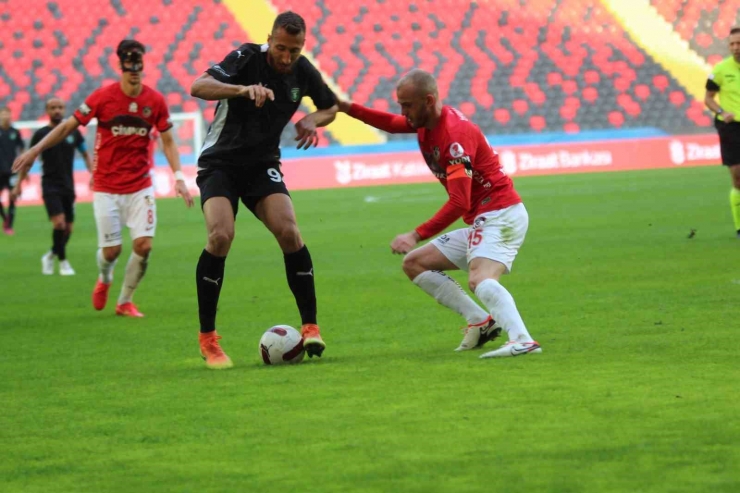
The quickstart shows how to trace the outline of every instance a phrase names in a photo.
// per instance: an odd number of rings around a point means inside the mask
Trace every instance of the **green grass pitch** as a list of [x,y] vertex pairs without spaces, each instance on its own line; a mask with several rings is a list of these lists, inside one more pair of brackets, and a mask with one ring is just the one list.
[[300,325],[277,244],[245,208],[240,209],[235,243],[228,259],[218,318],[223,346],[237,366],[229,372],[206,371],[198,353],[194,268],[206,238],[201,213],[175,200],[159,200],[159,224],[149,270],[135,298],[146,319],[118,319],[113,312],[130,246],[125,244],[107,310],[95,313],[89,301],[95,278],[96,237],[90,204],[81,204],[68,256],[78,274],[71,278],[41,276],[39,259],[52,242],[43,207],[20,208],[15,237],[0,237],[0,324],[3,346],[0,362],[0,491],[8,493],[283,492],[586,492],[740,492],[740,367],[737,356],[740,240],[735,238],[728,203],[730,182],[726,170],[719,167],[515,179],[530,213],[530,230],[511,275],[503,279],[544,354],[507,360],[478,360],[479,352],[455,353],[463,323],[406,280],[400,269],[401,258],[390,254],[390,239],[428,218],[445,200],[438,184],[301,192],[293,193],[299,224],[314,259],[321,329],[328,346],[323,358],[291,367],[263,367],[256,348],[262,332],[273,324]]

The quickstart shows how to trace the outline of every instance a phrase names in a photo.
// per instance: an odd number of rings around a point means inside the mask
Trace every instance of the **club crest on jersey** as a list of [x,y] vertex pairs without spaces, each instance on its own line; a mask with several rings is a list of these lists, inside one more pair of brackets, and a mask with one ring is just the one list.
[[74,136],[72,135],[70,135],[65,138],[67,139],[65,139],[68,144],[73,144],[74,142]]
[[144,198],[147,205],[151,207],[152,206],[155,204],[155,200],[153,196],[149,195],[146,195]]
[[486,217],[482,216],[475,218],[473,225],[473,229],[477,229],[481,227],[485,224],[486,220]]
[[450,147],[449,151],[451,156],[454,158],[461,158],[465,153],[465,152],[461,144],[454,142]]
[[136,102],[131,102],[129,106],[128,111],[131,113],[136,113],[138,110],[138,106]]
[[151,116],[152,112],[152,110],[150,107],[146,106],[142,109],[142,113],[143,117],[147,118]]
[[291,91],[291,98],[292,102],[296,102],[299,100],[300,92],[299,88],[292,88]]

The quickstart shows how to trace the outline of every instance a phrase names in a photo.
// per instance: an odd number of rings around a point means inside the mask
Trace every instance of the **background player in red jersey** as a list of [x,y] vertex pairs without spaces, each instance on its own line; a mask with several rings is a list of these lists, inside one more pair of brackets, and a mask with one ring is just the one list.
[[[421,70],[412,70],[397,83],[397,98],[401,108],[402,116],[377,111],[346,101],[339,102],[340,110],[374,127],[392,133],[417,133],[420,149],[429,168],[447,190],[449,199],[432,218],[410,232],[398,235],[391,244],[392,253],[405,254],[403,270],[412,281],[440,303],[466,318],[468,326],[458,351],[476,348],[495,338],[500,331],[495,325],[494,319],[509,334],[509,342],[499,349],[483,354],[482,358],[515,356],[541,352],[540,346],[528,333],[511,295],[498,281],[502,275],[509,272],[528,228],[528,214],[509,177],[504,174],[498,160],[480,129],[457,110],[441,104],[433,75]],[[469,287],[488,309],[488,314],[470,298],[454,280],[442,272],[455,269],[469,270]],[[439,234],[461,217],[471,226],[442,235],[420,248],[414,249],[418,242]]]
[[121,252],[123,224],[129,228],[133,244],[116,310],[117,315],[137,317],[143,316],[132,302],[133,293],[145,273],[156,227],[156,208],[150,172],[150,133],[153,128],[160,132],[165,156],[175,175],[177,192],[189,208],[193,201],[184,182],[176,146],[170,130],[172,126],[166,104],[162,95],[142,83],[144,46],[136,40],[122,40],[117,48],[122,74],[120,82],[103,87],[93,92],[72,116],[54,128],[47,136],[17,159],[13,166],[14,171],[27,170],[41,152],[59,143],[81,125],[86,125],[95,117],[98,121],[94,152],[93,173],[94,208],[100,249],[97,254],[99,278],[94,289],[92,298],[94,309],[101,310],[105,307],[116,261]]

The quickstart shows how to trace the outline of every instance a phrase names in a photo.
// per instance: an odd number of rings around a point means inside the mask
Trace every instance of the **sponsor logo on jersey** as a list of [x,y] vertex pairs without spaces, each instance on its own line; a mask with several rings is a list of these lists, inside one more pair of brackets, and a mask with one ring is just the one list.
[[79,107],[78,109],[82,115],[86,116],[90,114],[91,113],[91,109],[86,103],[82,103]]
[[300,96],[300,92],[299,88],[295,87],[291,89],[291,99],[293,102],[297,102],[298,101]]
[[465,155],[465,152],[462,145],[456,142],[452,143],[449,150],[450,154],[453,158],[460,158]]
[[469,165],[471,164],[471,160],[469,156],[463,156],[455,159],[450,160],[449,163],[451,165],[457,165],[461,164],[465,165]]
[[138,106],[136,102],[131,102],[129,106],[128,111],[131,113],[136,113],[138,110]]
[[142,109],[142,113],[143,117],[147,118],[151,116],[152,112],[152,111],[151,107],[146,106]]
[[111,132],[113,136],[129,136],[133,135],[140,136],[147,136],[149,132],[145,127],[126,126],[122,125],[119,125],[111,127]]

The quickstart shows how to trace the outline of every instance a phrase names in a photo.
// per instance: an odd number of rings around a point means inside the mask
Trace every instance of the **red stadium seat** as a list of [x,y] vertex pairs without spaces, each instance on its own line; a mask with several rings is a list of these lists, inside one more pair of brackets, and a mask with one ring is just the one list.
[[[391,1],[331,0],[298,3],[294,0],[272,0],[277,10],[296,9],[305,17],[309,31],[305,46],[325,73],[357,102],[395,113],[394,83],[408,70],[417,66],[436,74],[441,98],[473,118],[487,132],[519,132],[655,126],[670,130],[687,120],[708,127],[706,111],[698,107],[672,76],[646,55],[598,0],[502,0],[498,2],[461,2],[454,0],[395,0]],[[0,99],[13,110],[15,118],[35,119],[43,114],[43,99],[53,93],[67,100],[72,109],[93,89],[117,76],[117,58],[113,52],[118,40],[133,35],[148,46],[146,81],[164,93],[172,112],[202,110],[211,119],[214,105],[189,97],[189,85],[205,68],[221,60],[233,47],[249,40],[223,3],[212,0],[180,0],[176,1],[123,0],[125,15],[115,10],[118,3],[89,0],[54,0],[61,19],[52,15],[46,2],[0,2],[0,10],[11,17],[0,22],[6,33],[2,42],[4,78],[0,80]],[[711,31],[724,32],[736,22],[737,6],[728,0],[712,7],[713,25],[708,28],[702,18],[706,5],[698,0],[649,0],[699,54],[712,50],[711,63],[726,52],[725,39]],[[322,142],[333,142],[330,129],[321,131]]]

